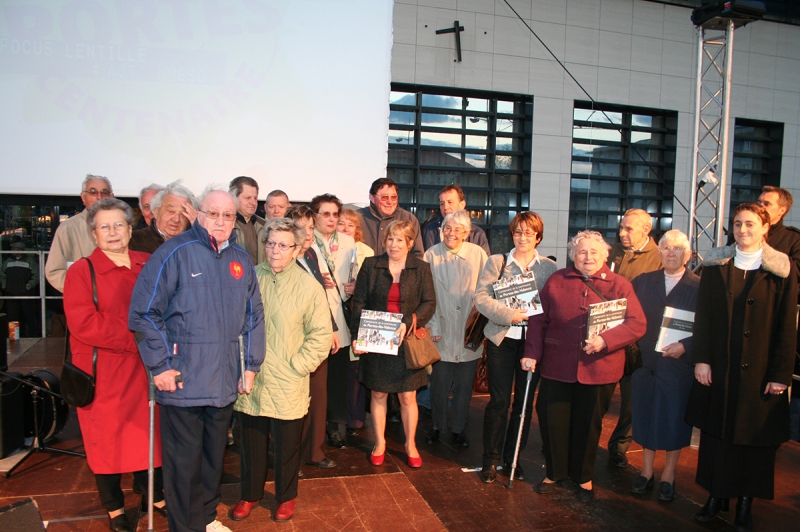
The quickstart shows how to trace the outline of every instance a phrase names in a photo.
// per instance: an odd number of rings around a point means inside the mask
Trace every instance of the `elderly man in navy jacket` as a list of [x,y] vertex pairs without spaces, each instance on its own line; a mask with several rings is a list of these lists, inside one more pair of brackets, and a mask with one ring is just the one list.
[[[255,271],[246,252],[235,244],[236,199],[226,191],[209,190],[202,197],[198,218],[190,230],[170,239],[157,249],[143,268],[133,292],[128,325],[135,332],[143,362],[153,375],[160,406],[164,481],[170,531],[221,532],[230,530],[216,519],[228,427],[237,393],[248,392],[264,358],[265,340],[262,303]],[[244,388],[241,382],[238,339],[241,334],[245,348]]]

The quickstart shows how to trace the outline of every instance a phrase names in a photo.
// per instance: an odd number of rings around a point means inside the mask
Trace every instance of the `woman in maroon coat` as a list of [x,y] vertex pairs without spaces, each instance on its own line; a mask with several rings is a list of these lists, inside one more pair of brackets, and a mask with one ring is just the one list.
[[[121,473],[134,472],[134,489],[143,494],[147,493],[149,418],[147,377],[132,334],[128,329],[128,312],[132,290],[148,254],[128,250],[133,218],[131,207],[119,200],[110,198],[98,201],[89,208],[87,221],[98,246],[91,255],[74,263],[67,272],[64,289],[64,307],[71,336],[70,341],[74,364],[88,373],[92,372],[92,352],[97,348],[95,399],[92,403],[77,410],[89,467],[94,473],[102,504],[108,512],[111,530],[124,532],[132,530],[124,512],[124,496],[120,487]],[[154,507],[163,515],[165,507],[161,484],[161,441],[156,431],[155,450],[155,484]],[[93,300],[92,278],[90,263],[94,270],[97,290],[97,309]],[[147,506],[143,495],[142,508]],[[155,427],[160,426],[156,416]]]
[[[644,313],[629,281],[611,272],[606,265],[609,247],[600,233],[586,230],[577,234],[568,244],[568,253],[575,266],[559,270],[551,275],[541,292],[542,313],[529,318],[525,354],[521,361],[522,368],[531,371],[540,370],[541,379],[537,408],[546,461],[546,478],[533,487],[539,493],[550,493],[556,486],[563,487],[569,478],[578,484],[577,499],[586,503],[594,497],[593,484],[594,464],[604,415],[609,406],[615,386],[622,376],[625,363],[625,347],[642,337],[646,329]],[[626,315],[621,323],[587,340],[589,305],[618,299],[627,299]]]

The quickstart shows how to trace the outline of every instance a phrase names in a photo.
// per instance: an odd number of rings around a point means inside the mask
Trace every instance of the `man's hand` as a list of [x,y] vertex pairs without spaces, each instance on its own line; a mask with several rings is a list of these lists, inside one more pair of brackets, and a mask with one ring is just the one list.
[[238,381],[238,390],[239,394],[249,394],[252,390],[255,376],[255,372],[248,370],[246,370],[244,374],[245,379],[245,389],[242,388],[242,381],[240,378]]
[[174,392],[178,389],[183,389],[183,382],[176,383],[174,379],[182,373],[172,369],[161,373],[153,377],[154,383],[157,389],[160,391]]
[[193,224],[196,219],[198,215],[198,211],[192,206],[191,202],[185,201],[183,204],[183,210],[180,214],[184,217],[189,221],[189,226],[193,225]]

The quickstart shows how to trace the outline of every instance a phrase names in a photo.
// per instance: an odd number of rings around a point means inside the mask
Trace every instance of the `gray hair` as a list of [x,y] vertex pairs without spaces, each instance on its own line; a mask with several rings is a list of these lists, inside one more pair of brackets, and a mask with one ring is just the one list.
[[259,237],[262,242],[266,243],[270,233],[273,231],[282,232],[289,232],[293,234],[294,240],[296,246],[302,246],[305,241],[307,235],[306,230],[298,225],[292,220],[288,218],[275,218],[268,220],[259,233]]
[[603,263],[608,257],[611,247],[604,239],[600,232],[589,230],[584,230],[576,234],[570,241],[567,246],[568,255],[571,261],[575,261],[575,250],[580,242],[585,239],[601,243],[601,249],[604,256]]
[[219,185],[215,184],[210,184],[205,188],[201,194],[198,199],[198,204],[197,208],[199,209],[204,202],[206,198],[210,193],[215,192],[223,192],[229,195],[233,200],[235,209],[238,211],[239,204],[237,196],[233,194],[227,189]]
[[81,192],[85,192],[85,188],[89,181],[94,180],[103,180],[107,185],[110,192],[113,193],[113,188],[108,178],[103,176],[87,174],[81,185]]
[[151,210],[160,209],[164,199],[168,195],[174,195],[185,199],[190,202],[195,209],[200,209],[200,203],[193,193],[181,184],[179,180],[171,183],[162,188],[151,201]]
[[466,233],[469,233],[471,229],[471,219],[469,215],[466,210],[459,210],[451,213],[444,217],[441,225],[443,227],[451,221],[455,224],[459,225],[463,227]]
[[689,240],[686,234],[681,231],[676,229],[672,229],[664,233],[660,240],[658,244],[659,248],[671,242],[681,246],[685,249],[690,249],[690,245]]
[[142,205],[142,199],[145,193],[149,191],[153,191],[158,192],[164,188],[162,185],[155,183],[151,183],[151,184],[141,189],[139,196],[139,202],[140,208]]
[[124,213],[126,222],[131,227],[133,223],[133,209],[125,202],[116,198],[104,198],[91,205],[87,210],[87,216],[86,220],[89,227],[93,232],[96,228],[95,217],[99,211],[104,211],[119,210]]

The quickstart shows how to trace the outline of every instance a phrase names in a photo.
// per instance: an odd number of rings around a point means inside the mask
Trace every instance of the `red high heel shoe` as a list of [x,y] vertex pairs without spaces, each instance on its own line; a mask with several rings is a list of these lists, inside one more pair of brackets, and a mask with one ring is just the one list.
[[373,448],[373,450],[370,455],[369,458],[370,463],[374,466],[379,466],[383,464],[384,462],[385,456],[385,452],[379,455],[371,454],[374,452],[375,448]]
[[421,456],[415,457],[408,456],[407,461],[408,466],[412,468],[420,468],[422,465],[422,460]]

